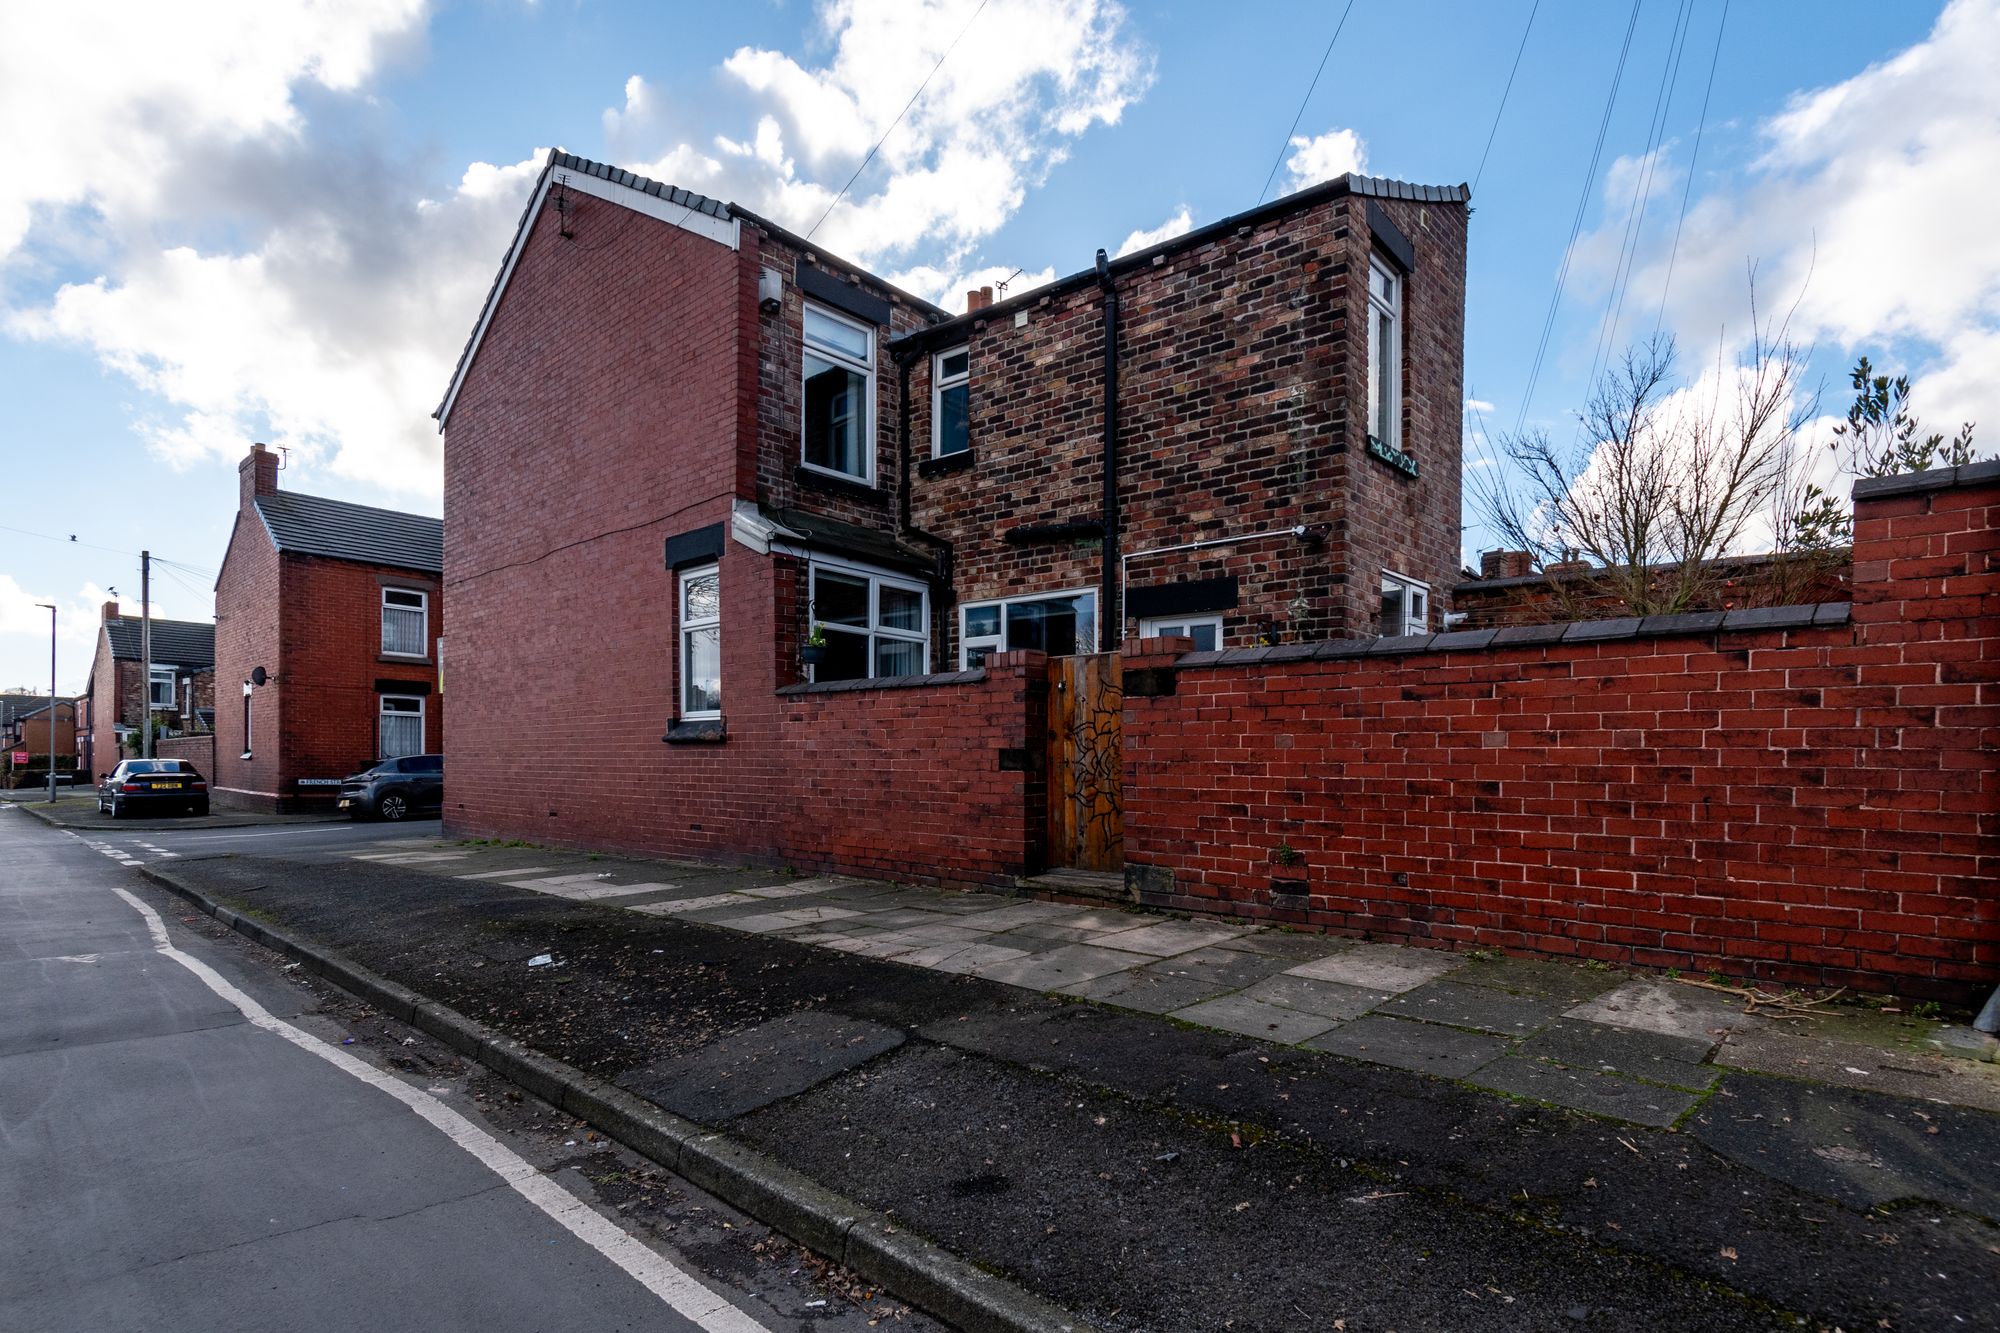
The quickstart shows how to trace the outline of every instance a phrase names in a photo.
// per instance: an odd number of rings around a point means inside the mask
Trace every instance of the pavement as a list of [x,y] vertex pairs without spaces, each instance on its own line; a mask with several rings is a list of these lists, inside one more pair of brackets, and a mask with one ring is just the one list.
[[923,1330],[939,1327],[898,1303],[863,1298],[846,1273],[418,1033],[300,975],[73,837],[0,811],[0,1255],[0,1329],[29,1331],[361,1327],[389,1329],[650,1329],[746,1333],[802,1327],[862,1330],[879,1316]]
[[2000,1072],[1962,1027],[1864,1009],[1782,1027],[1698,986],[1565,965],[1397,948],[1088,907],[682,863],[617,860],[530,847],[458,844],[418,826],[248,831],[102,843],[103,860],[149,861],[253,919],[282,926],[681,1116],[721,1129],[1106,1328],[1461,1327],[2000,1327]]
[[111,832],[118,831],[181,831],[193,829],[223,829],[326,822],[347,817],[327,812],[273,814],[215,809],[208,815],[163,815],[148,817],[129,816],[117,821],[99,810],[94,787],[58,788],[57,800],[51,804],[44,793],[32,796],[25,792],[11,793],[5,802],[57,827]]

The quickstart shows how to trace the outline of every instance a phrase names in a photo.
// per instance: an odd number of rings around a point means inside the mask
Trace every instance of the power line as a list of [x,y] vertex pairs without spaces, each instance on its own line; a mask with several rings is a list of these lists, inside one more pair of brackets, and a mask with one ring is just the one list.
[[1354,0],[1349,0],[1322,55],[1322,58],[1295,115],[1294,119],[1283,140],[1259,198],[1260,205],[1268,195],[1273,182],[1312,95],[1323,72],[1335,44],[1353,7]]
[[1501,98],[1473,181],[1472,193],[1476,198],[1480,181],[1514,82],[1539,8],[1540,0],[1534,0],[1520,43]]
[[1717,66],[1729,9],[1729,0],[1724,0],[1719,22],[1696,135],[1693,146],[1668,265],[1663,284],[1661,299],[1654,329],[1656,337],[1662,325],[1680,240],[1691,193]]
[[1649,124],[1645,150],[1637,177],[1606,308],[1587,383],[1594,385],[1603,365],[1607,365],[1616,341],[1616,331],[1634,267],[1659,146],[1662,141],[1687,31],[1692,17],[1693,0],[1680,0],[1667,48],[1667,57]]
[[1543,326],[1515,428],[1517,434],[1524,424],[1544,360],[1590,197],[1613,109],[1622,80],[1642,0],[1634,0],[1610,89],[1601,118],[1596,140],[1582,185],[1577,206],[1559,270],[1555,290]]
[[909,99],[902,110],[869,152],[805,237],[808,242],[877,154],[890,135],[914,105],[947,59],[986,7],[987,0],[981,0],[978,8],[939,58],[933,68]]

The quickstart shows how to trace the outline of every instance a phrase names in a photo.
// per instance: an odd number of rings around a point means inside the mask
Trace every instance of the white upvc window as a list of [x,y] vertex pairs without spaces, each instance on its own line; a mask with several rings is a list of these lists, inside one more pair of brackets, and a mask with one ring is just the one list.
[[875,328],[808,303],[804,309],[802,464],[809,468],[872,486],[875,472],[872,419],[875,390]]
[[712,719],[721,717],[722,702],[721,689],[722,664],[720,642],[719,566],[712,564],[682,570],[678,579],[680,698],[681,719]]
[[243,739],[242,752],[238,758],[246,761],[252,758],[253,743],[252,738],[253,708],[252,704],[253,686],[249,680],[244,680],[242,687],[243,709],[242,717],[243,729]]
[[962,668],[980,667],[990,653],[1012,649],[1040,650],[1053,657],[1092,653],[1096,647],[1096,591],[1083,589],[1049,595],[1036,595],[965,604],[960,611],[960,663]]
[[1368,435],[1389,448],[1400,449],[1402,278],[1379,258],[1371,258],[1369,269],[1368,312]]
[[417,658],[426,657],[428,594],[421,591],[384,587],[381,591],[381,651],[383,656]]
[[425,700],[422,696],[380,695],[379,759],[394,759],[424,753]]
[[943,457],[964,452],[970,448],[969,425],[969,348],[962,346],[934,354],[932,361],[932,452],[934,457]]
[[1143,618],[1140,623],[1141,638],[1185,636],[1193,638],[1195,651],[1213,651],[1222,647],[1222,617],[1218,614],[1205,615]]
[[1379,631],[1383,637],[1392,637],[1423,634],[1428,632],[1430,606],[1428,585],[1398,574],[1385,571],[1382,577],[1381,608]]
[[151,709],[172,711],[176,708],[178,700],[176,670],[171,666],[152,666],[149,673],[149,705]]
[[811,671],[817,682],[917,675],[930,670],[928,591],[923,582],[855,563],[814,558],[810,571],[810,622],[826,641],[823,658]]

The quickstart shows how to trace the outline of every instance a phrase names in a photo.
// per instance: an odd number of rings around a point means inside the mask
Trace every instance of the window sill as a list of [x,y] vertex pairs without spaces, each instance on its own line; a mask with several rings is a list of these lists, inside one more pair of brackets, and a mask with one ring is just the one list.
[[689,720],[675,720],[661,740],[669,745],[716,744],[722,743],[727,740],[725,720],[719,717]]
[[1408,477],[1414,479],[1419,475],[1419,465],[1415,458],[1370,434],[1367,438],[1367,451],[1369,455]]
[[386,664],[418,666],[430,665],[432,660],[428,655],[422,656],[408,656],[383,653],[378,655],[378,662]]
[[971,468],[977,459],[974,450],[968,448],[948,455],[935,455],[919,460],[917,470],[919,476],[928,479]]
[[876,485],[820,470],[802,463],[793,468],[794,479],[803,488],[878,502],[886,498],[884,492]]

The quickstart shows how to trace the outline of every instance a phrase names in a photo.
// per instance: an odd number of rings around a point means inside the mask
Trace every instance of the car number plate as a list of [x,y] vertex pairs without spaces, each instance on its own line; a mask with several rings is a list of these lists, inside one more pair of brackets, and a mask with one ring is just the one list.
[[176,782],[171,782],[167,783],[157,783],[153,784],[155,790],[177,790],[181,789],[183,784]]

